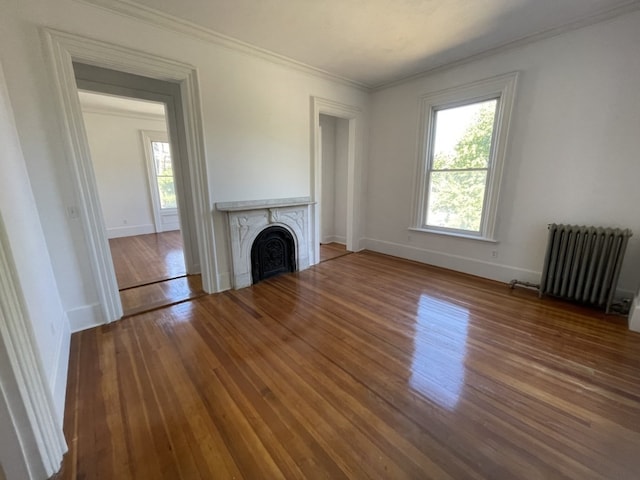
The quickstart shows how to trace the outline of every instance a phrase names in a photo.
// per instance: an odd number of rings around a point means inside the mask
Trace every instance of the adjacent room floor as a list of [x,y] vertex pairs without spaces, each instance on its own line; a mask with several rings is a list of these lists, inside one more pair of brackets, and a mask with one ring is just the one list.
[[343,244],[332,242],[333,243],[321,244],[320,247],[320,262],[322,262],[343,256],[348,254],[352,252],[347,251],[346,246]]
[[124,315],[128,316],[174,304],[203,295],[201,275],[186,275],[182,237],[179,230],[157,233],[109,239]]

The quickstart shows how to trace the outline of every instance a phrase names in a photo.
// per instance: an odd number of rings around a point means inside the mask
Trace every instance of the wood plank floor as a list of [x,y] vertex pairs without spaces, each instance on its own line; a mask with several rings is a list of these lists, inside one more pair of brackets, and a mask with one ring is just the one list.
[[153,310],[178,303],[201,296],[205,294],[202,287],[201,275],[190,275],[177,278],[141,286],[120,291],[120,296],[123,308],[124,315],[129,316]]
[[320,247],[320,262],[322,262],[343,256],[352,253],[346,250],[346,246],[338,243],[332,242],[333,243],[321,244]]
[[292,479],[296,478],[463,479],[639,479],[640,471],[640,335],[627,330],[623,319],[548,299],[539,300],[533,292],[368,252],[359,252],[320,264],[302,272],[280,276],[241,290],[209,296],[72,335],[65,429],[70,448],[57,479]]
[[157,233],[110,239],[109,242],[119,289],[124,289],[186,275],[186,270],[184,260],[182,236],[180,231],[169,231],[167,232]]

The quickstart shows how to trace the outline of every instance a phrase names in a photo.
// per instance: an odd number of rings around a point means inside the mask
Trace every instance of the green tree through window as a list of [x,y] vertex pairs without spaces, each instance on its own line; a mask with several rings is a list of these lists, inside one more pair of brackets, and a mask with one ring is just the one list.
[[466,105],[434,111],[434,136],[429,173],[428,200],[425,223],[430,226],[466,231],[479,232],[481,228],[488,174],[491,163],[491,151],[496,111],[498,103],[497,98]]
[[161,209],[177,209],[177,205],[169,142],[152,141],[153,162],[155,171]]

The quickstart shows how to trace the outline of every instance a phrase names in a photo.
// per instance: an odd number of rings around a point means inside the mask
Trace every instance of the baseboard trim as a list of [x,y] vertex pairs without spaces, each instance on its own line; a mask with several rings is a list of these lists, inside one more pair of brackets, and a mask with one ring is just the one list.
[[109,239],[139,235],[155,233],[155,226],[152,224],[145,224],[143,225],[138,225],[119,227],[115,227],[107,228],[107,236]]
[[363,240],[364,248],[377,252],[412,260],[419,262],[465,273],[505,283],[509,282],[514,279],[539,284],[541,272],[490,262],[481,261],[476,259],[425,249],[384,241],[367,238]]
[[69,325],[71,333],[74,333],[101,325],[106,324],[100,304],[96,303],[97,304],[87,305],[73,309],[66,312],[69,320]]
[[208,292],[211,293],[216,293],[232,289],[231,272],[224,272],[217,275],[217,282],[218,288],[217,292]]
[[345,245],[346,243],[346,237],[342,236],[338,236],[332,235],[334,236],[328,236],[324,237],[321,243],[325,244],[330,243],[337,243]]
[[635,296],[631,305],[628,317],[628,328],[633,331],[640,332],[640,296]]

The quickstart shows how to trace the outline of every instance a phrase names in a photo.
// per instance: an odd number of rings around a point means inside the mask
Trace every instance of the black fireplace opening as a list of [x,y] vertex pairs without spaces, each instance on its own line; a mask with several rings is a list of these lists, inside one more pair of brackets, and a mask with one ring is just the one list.
[[292,234],[285,228],[278,226],[272,226],[263,230],[256,238],[252,246],[251,252],[252,278],[253,283],[270,278],[283,273],[294,272],[296,269],[295,244]]

